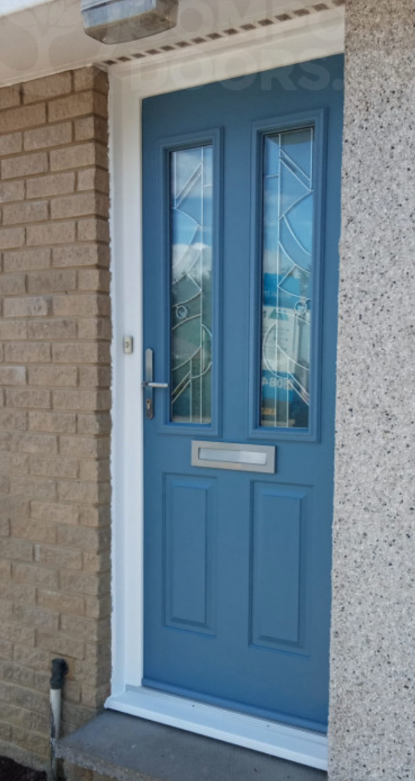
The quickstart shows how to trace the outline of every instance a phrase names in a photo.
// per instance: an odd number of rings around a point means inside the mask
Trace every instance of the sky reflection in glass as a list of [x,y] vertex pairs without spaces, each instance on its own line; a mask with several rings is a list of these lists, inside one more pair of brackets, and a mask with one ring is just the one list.
[[261,403],[261,426],[308,429],[309,421],[310,358],[311,344],[312,272],[314,191],[313,176],[313,127],[265,136],[264,142],[263,203],[263,251]]

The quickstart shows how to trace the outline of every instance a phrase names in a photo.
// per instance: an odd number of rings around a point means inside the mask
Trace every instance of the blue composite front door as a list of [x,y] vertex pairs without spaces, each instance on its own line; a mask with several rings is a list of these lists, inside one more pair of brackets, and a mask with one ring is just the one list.
[[145,553],[144,686],[245,713],[324,732],[327,728],[337,300],[342,114],[342,56],[146,99],[143,104],[144,226],[144,338],[146,379],[168,387],[144,388],[145,448]]

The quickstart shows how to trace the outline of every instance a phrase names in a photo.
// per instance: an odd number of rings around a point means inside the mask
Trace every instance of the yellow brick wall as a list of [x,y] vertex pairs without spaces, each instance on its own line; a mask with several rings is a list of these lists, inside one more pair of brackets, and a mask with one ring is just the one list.
[[110,675],[110,484],[109,480],[111,379],[110,338],[107,124],[107,77],[96,69],[88,68],[53,76],[0,90],[0,625],[0,753],[37,764],[48,757],[50,660],[58,654],[67,660],[71,670],[64,690],[63,727],[66,733],[91,718],[107,697]]

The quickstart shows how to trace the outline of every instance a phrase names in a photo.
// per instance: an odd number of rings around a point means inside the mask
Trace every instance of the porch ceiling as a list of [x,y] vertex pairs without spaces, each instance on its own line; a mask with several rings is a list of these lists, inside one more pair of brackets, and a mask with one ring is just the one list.
[[132,57],[141,61],[152,59],[155,55],[209,43],[218,38],[235,40],[237,35],[264,34],[277,26],[285,30],[301,22],[305,24],[317,24],[335,16],[342,17],[344,0],[247,0],[181,0],[178,25],[175,29],[140,41],[114,46],[106,46],[84,34],[80,10],[80,0],[49,0],[33,6],[33,0],[25,0],[32,6],[18,13],[0,17],[0,85],[18,82],[47,74],[94,63],[104,66],[125,61]]
[[2,0],[2,4],[0,8],[0,17],[16,13],[22,10],[54,1],[52,0]]

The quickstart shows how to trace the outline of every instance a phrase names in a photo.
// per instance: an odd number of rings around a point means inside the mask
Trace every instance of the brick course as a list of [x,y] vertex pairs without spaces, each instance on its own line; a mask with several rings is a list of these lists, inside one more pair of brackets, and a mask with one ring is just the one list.
[[71,731],[93,716],[107,696],[110,676],[110,491],[109,474],[111,394],[109,274],[107,76],[92,67],[0,89],[0,542],[0,742],[2,753],[22,759],[31,756],[46,764],[48,753],[50,659],[59,654],[67,659],[70,670],[64,692],[62,731]]

